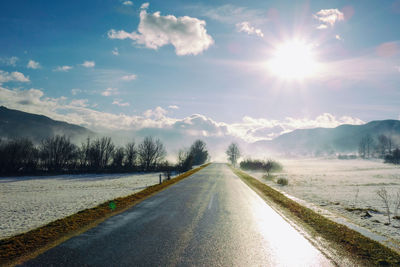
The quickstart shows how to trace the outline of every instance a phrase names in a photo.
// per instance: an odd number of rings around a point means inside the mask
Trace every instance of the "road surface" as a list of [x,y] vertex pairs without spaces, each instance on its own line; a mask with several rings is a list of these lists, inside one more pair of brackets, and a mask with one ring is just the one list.
[[225,164],[213,164],[188,178],[144,201],[127,211],[111,218],[88,231],[67,241],[26,263],[24,266],[194,266],[332,266],[332,262],[328,259],[307,240],[271,208],[253,191],[236,176],[231,171]]

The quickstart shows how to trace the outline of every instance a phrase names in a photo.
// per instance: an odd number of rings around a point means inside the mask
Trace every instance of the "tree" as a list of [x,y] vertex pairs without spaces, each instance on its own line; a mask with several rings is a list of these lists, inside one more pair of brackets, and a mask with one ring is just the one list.
[[155,140],[150,136],[148,136],[144,138],[144,140],[139,144],[138,149],[138,158],[143,170],[147,171],[154,170],[159,162],[160,162],[164,159],[166,155],[166,151],[163,144],[162,143],[159,139]]
[[95,139],[94,141],[90,143],[88,164],[90,168],[96,170],[100,169],[104,169],[108,167],[115,149],[115,146],[112,141],[110,137],[103,137],[100,139]]
[[236,166],[238,158],[240,157],[240,151],[238,145],[235,143],[231,143],[228,148],[226,152],[226,153],[228,157],[229,162],[234,166]]
[[383,134],[378,136],[378,151],[381,155],[381,157],[384,157],[389,146],[389,138]]
[[115,151],[113,155],[113,162],[112,164],[114,169],[122,169],[125,156],[125,151],[123,147],[118,147]]
[[184,172],[189,170],[192,168],[194,159],[193,160],[193,155],[188,150],[182,149],[178,151],[178,168],[180,172]]
[[24,138],[7,141],[2,141],[0,145],[0,172],[4,173],[31,172],[37,169],[38,163],[38,150],[29,139]]
[[126,167],[132,169],[135,167],[137,158],[137,151],[136,146],[134,141],[131,142],[126,144],[125,148],[125,152],[126,156],[125,159],[125,163],[124,163]]
[[363,158],[368,158],[371,156],[372,152],[373,145],[374,141],[372,137],[368,134],[361,139],[359,145],[359,155]]
[[71,143],[70,139],[65,136],[55,135],[57,136],[47,138],[42,141],[40,148],[40,156],[45,165],[48,170],[56,170],[56,171],[64,169],[76,159],[77,147],[72,143]]
[[207,151],[205,142],[204,142],[201,140],[197,140],[191,145],[190,150],[190,152],[188,152],[192,155],[193,159],[193,165],[200,165],[206,162],[209,156]]

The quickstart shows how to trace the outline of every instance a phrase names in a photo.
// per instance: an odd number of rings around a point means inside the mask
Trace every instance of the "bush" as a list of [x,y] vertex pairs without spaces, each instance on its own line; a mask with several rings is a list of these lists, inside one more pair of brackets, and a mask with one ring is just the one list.
[[288,179],[286,178],[278,178],[277,183],[278,184],[282,186],[284,186],[288,185]]
[[259,170],[267,172],[267,176],[269,176],[271,171],[272,172],[280,171],[282,170],[282,166],[279,162],[272,160],[270,160],[266,161],[258,160],[247,159],[241,162],[240,163],[240,168],[244,170],[251,170],[255,171]]

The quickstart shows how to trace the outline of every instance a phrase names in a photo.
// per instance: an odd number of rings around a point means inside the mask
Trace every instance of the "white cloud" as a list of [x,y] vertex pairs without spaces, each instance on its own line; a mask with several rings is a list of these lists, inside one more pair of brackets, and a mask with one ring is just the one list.
[[36,69],[37,69],[41,68],[41,64],[40,66],[39,62],[35,62],[34,60],[29,60],[28,65],[27,63],[27,68]]
[[83,66],[87,68],[91,68],[95,66],[95,62],[93,61],[84,61],[84,63],[80,64]]
[[73,68],[72,66],[65,65],[63,66],[59,66],[52,71],[56,71],[67,72]]
[[321,25],[317,26],[317,29],[327,29],[328,27],[328,26],[324,24],[319,24]]
[[231,24],[235,24],[241,21],[249,21],[253,23],[258,25],[266,23],[269,19],[265,11],[260,9],[249,9],[244,7],[240,7],[228,4],[217,7],[213,6],[214,7],[206,6],[194,6],[193,9],[200,13],[204,16],[217,21],[224,23]]
[[139,44],[141,44],[150,49],[157,49],[165,45],[170,44],[174,46],[177,55],[197,55],[210,47],[214,42],[211,36],[207,34],[205,21],[187,16],[179,17],[172,16],[174,15],[161,16],[159,11],[149,15],[146,10],[142,9],[140,13],[140,22],[138,28],[138,32],[129,33],[123,30],[118,31],[111,29],[108,33],[108,37],[111,39],[130,39]]
[[0,58],[0,63],[5,65],[7,66],[11,66],[15,67],[16,65],[17,60],[18,62],[18,57],[13,56],[11,57]]
[[342,41],[343,40],[341,36],[337,34],[335,35],[335,39]]
[[29,77],[27,77],[22,73],[17,71],[9,73],[9,72],[4,71],[0,70],[0,85],[1,83],[12,82],[30,82]]
[[70,104],[70,105],[78,107],[85,107],[89,106],[88,101],[88,99],[75,99],[71,101]]
[[116,88],[112,88],[110,87],[108,88],[104,91],[101,93],[101,95],[106,96],[116,95],[118,93],[118,89]]
[[240,32],[245,32],[249,34],[249,35],[254,34],[260,37],[263,37],[264,35],[261,30],[254,27],[250,25],[251,24],[247,21],[243,21],[245,22],[237,23],[236,25],[237,31]]
[[333,27],[336,22],[345,20],[344,19],[344,14],[340,11],[337,9],[322,9],[312,16],[316,19],[322,22],[323,24],[320,25],[316,28],[321,29],[325,29],[329,26]]
[[175,110],[180,108],[176,105],[169,105],[168,108],[172,109],[176,109]]
[[118,48],[114,48],[112,51],[112,54],[116,56],[120,55],[119,54],[119,52]]
[[[360,119],[347,116],[337,117],[331,114],[327,113],[322,114],[314,118],[297,118],[289,117],[282,120],[274,120],[263,118],[253,118],[246,115],[240,122],[232,123],[218,122],[210,118],[200,114],[194,114],[190,116],[182,118],[175,118],[168,116],[168,112],[164,109],[160,107],[153,109],[146,110],[142,115],[133,115],[115,114],[104,112],[94,110],[90,108],[86,99],[81,99],[73,100],[68,103],[65,97],[55,98],[46,97],[42,91],[37,89],[21,90],[12,90],[4,88],[0,86],[0,105],[25,111],[45,115],[57,120],[61,120],[89,127],[93,129],[100,129],[138,131],[142,129],[157,129],[176,136],[209,137],[237,138],[247,142],[251,142],[271,139],[282,134],[297,129],[321,127],[333,128],[342,124],[360,124],[365,123]],[[120,102],[123,100],[117,99],[113,101],[113,105],[128,106],[128,103]]]
[[72,89],[71,90],[71,94],[73,95],[77,95],[77,94],[82,92],[82,90],[78,88],[74,88]]
[[132,6],[133,4],[133,2],[131,1],[125,1],[121,4],[128,6]]
[[149,7],[149,3],[147,2],[146,2],[142,4],[140,8],[143,9],[147,9]]
[[137,77],[138,76],[134,74],[131,74],[127,75],[123,76],[122,75],[121,80],[127,81],[131,81],[136,79]]
[[113,105],[117,105],[121,107],[124,107],[129,106],[131,105],[127,102],[122,102],[122,100],[116,99],[112,102]]

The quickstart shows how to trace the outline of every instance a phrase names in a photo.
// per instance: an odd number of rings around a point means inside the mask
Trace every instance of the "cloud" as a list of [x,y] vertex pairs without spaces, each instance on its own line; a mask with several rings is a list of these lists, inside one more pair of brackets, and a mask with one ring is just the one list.
[[251,24],[247,21],[243,21],[245,22],[237,23],[236,25],[237,31],[240,32],[245,32],[249,34],[250,35],[254,34],[260,37],[264,37],[264,35],[261,30],[254,27],[250,25]]
[[112,51],[112,54],[116,56],[120,55],[119,54],[119,52],[118,48],[114,48]]
[[137,77],[138,76],[134,74],[131,74],[127,75],[123,76],[122,75],[121,80],[127,81],[131,81],[136,79]]
[[112,88],[110,87],[108,88],[104,91],[101,93],[101,95],[106,96],[116,95],[118,92],[118,88]]
[[108,33],[108,37],[111,39],[131,39],[136,43],[155,50],[162,46],[170,44],[174,46],[177,55],[197,55],[206,50],[214,43],[214,41],[211,36],[207,34],[206,27],[206,22],[189,16],[177,17],[173,16],[173,15],[161,16],[159,12],[149,13],[143,8],[140,13],[140,21],[137,32],[129,33],[123,30],[115,31],[117,30],[111,29]]
[[[324,113],[314,118],[298,118],[288,117],[282,120],[278,120],[245,116],[240,122],[232,123],[218,122],[209,117],[199,114],[194,114],[190,116],[182,118],[175,118],[168,115],[168,111],[160,107],[153,109],[146,110],[142,115],[134,115],[116,114],[98,111],[90,108],[86,99],[78,99],[68,102],[65,97],[54,98],[46,97],[42,91],[37,89],[21,90],[11,90],[0,86],[0,105],[4,105],[8,107],[48,116],[54,119],[85,126],[95,130],[126,130],[132,133],[147,129],[152,129],[153,133],[157,128],[158,133],[163,133],[169,136],[189,136],[195,138],[222,138],[225,140],[233,138],[245,142],[253,142],[261,140],[269,140],[282,134],[297,129],[321,127],[333,128],[342,124],[363,124],[364,122],[357,118],[346,116],[337,117],[329,113]],[[112,104],[122,106],[129,106],[120,99],[115,99]]]
[[328,27],[328,26],[324,24],[319,24],[321,25],[317,26],[317,29],[327,29]]
[[73,95],[77,95],[77,94],[82,92],[82,90],[77,88],[73,88],[72,90],[71,88],[71,94]]
[[316,28],[319,29],[325,29],[329,26],[332,27],[334,26],[336,22],[345,20],[344,19],[344,14],[340,11],[337,9],[322,9],[312,16],[316,19],[322,22],[323,23]]
[[75,99],[71,101],[70,104],[70,105],[78,107],[86,107],[90,104],[88,104],[88,99]]
[[149,7],[149,3],[147,2],[146,2],[142,4],[140,8],[143,9],[147,9]]
[[73,68],[72,66],[65,65],[63,66],[59,66],[52,71],[54,71],[67,72]]
[[168,108],[172,109],[176,109],[175,110],[180,108],[176,105],[169,105]]
[[335,35],[335,39],[342,41],[343,40],[341,36],[337,34]]
[[84,61],[84,63],[80,64],[83,66],[87,68],[91,68],[95,66],[95,62],[93,61]]
[[121,4],[128,6],[132,6],[133,4],[133,2],[131,1],[125,1]]
[[39,62],[35,62],[34,60],[29,60],[28,65],[27,63],[27,68],[36,69],[42,68],[41,67],[40,65]]
[[29,77],[24,76],[24,74],[20,72],[17,71],[9,73],[9,72],[4,71],[0,70],[0,85],[1,83],[12,82],[30,82]]
[[249,9],[244,7],[240,7],[228,4],[217,7],[203,6],[195,6],[192,8],[202,15],[209,18],[223,23],[232,24],[236,24],[241,21],[248,21],[258,25],[268,22],[268,18],[265,11],[260,9]]
[[7,66],[11,66],[15,67],[16,65],[17,60],[18,62],[18,57],[13,56],[11,57],[0,58],[0,64],[3,64]]
[[122,102],[122,100],[116,99],[112,102],[113,105],[117,105],[121,107],[124,107],[129,106],[131,105],[127,102]]

